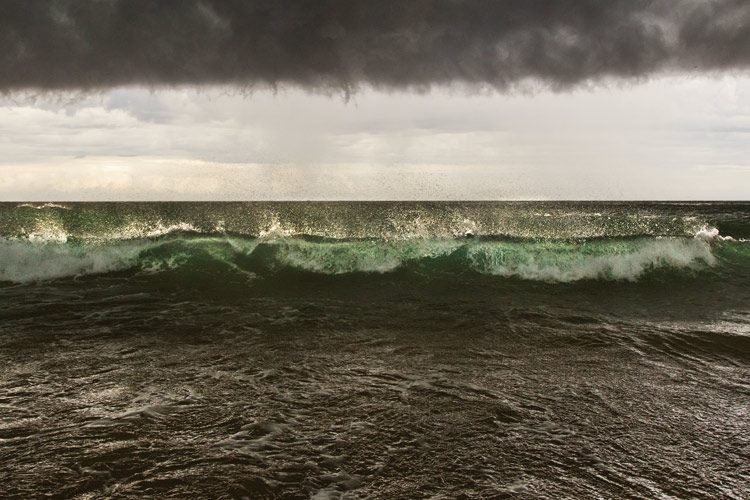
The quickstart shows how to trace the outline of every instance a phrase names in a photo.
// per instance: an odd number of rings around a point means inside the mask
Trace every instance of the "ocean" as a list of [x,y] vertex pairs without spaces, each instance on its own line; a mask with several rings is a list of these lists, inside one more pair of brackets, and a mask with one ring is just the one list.
[[253,203],[0,203],[0,497],[214,498],[750,498],[750,203],[454,202],[261,202]]

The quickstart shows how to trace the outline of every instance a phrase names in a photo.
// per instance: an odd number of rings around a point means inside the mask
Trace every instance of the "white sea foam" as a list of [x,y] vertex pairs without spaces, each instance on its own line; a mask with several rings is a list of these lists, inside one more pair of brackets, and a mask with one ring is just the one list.
[[260,231],[258,236],[262,239],[270,239],[288,237],[292,235],[296,232],[293,228],[284,227],[278,219],[279,218],[274,217],[271,222],[266,229]]
[[200,233],[199,229],[190,223],[182,222],[170,224],[165,224],[161,221],[157,221],[146,224],[140,223],[131,223],[111,232],[104,232],[94,235],[83,235],[82,239],[92,242],[112,242],[141,239],[146,238],[159,238],[170,234],[183,232],[194,233]]
[[21,283],[73,276],[102,273],[129,268],[135,265],[141,249],[136,245],[119,245],[85,250],[68,245],[57,243],[0,239],[0,281],[8,281]]
[[710,244],[705,240],[698,238],[691,240],[679,239],[642,240],[631,245],[605,247],[606,252],[597,251],[588,252],[584,245],[578,249],[541,246],[537,248],[527,248],[522,252],[500,246],[481,244],[470,248],[468,256],[475,269],[489,274],[550,282],[570,282],[589,279],[601,279],[634,281],[650,270],[661,268],[688,269],[695,270],[715,265],[716,259],[711,250]]
[[49,226],[47,227],[40,227],[35,231],[30,233],[25,237],[28,241],[36,243],[64,243],[68,241],[68,233],[59,227]]
[[49,203],[36,203],[38,204],[30,203],[22,203],[16,206],[22,208],[31,208],[35,209],[40,210],[48,208],[55,208],[59,209],[70,210],[70,207],[57,203],[47,202]]
[[708,242],[717,241],[735,242],[737,240],[731,236],[724,236],[720,234],[718,229],[713,227],[706,227],[704,226],[696,232],[694,237],[697,239],[703,240]]
[[721,238],[719,234],[719,230],[714,227],[703,227],[696,232],[694,238],[705,241],[712,241],[718,238]]

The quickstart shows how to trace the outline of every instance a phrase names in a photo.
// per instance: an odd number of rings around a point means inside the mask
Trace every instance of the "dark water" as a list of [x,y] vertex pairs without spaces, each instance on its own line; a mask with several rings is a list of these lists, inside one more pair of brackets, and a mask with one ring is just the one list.
[[58,497],[441,498],[624,498],[750,498],[750,204],[472,203],[45,204],[0,204],[0,497]]

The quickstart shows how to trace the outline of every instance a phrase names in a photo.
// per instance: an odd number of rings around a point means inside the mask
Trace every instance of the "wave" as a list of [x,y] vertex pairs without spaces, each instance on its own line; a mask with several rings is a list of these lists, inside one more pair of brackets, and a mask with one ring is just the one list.
[[750,238],[750,228],[744,206],[722,206],[719,215],[659,204],[563,203],[418,202],[367,203],[72,203],[63,205],[47,203],[0,204],[0,236],[8,238],[26,238],[32,236],[38,240],[68,241],[94,243],[154,238],[177,232],[193,232],[205,235],[223,234],[248,238],[287,238],[311,236],[334,240],[377,239],[389,240],[450,239],[469,235],[479,237],[556,240],[569,239],[656,237],[691,237],[704,226],[719,227],[723,235],[739,238]]
[[417,271],[422,274],[437,273],[475,273],[508,278],[561,283],[589,280],[635,281],[652,272],[660,270],[691,274],[720,266],[725,256],[746,259],[750,245],[736,241],[723,241],[716,230],[703,230],[691,238],[622,238],[573,241],[550,241],[467,238],[417,238],[409,240],[331,240],[295,237],[245,238],[177,233],[170,233],[153,238],[92,244],[56,240],[42,241],[31,239],[0,239],[0,281],[20,283],[125,271],[142,275],[198,271],[219,276],[228,273],[250,278],[288,271],[322,275],[382,274],[404,271]]

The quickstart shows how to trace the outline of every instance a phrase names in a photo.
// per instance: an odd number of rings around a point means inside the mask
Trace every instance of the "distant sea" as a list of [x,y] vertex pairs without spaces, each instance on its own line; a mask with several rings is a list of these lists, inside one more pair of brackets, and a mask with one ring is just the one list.
[[351,498],[750,498],[750,203],[442,202],[282,202],[270,203],[0,203],[0,497]]

